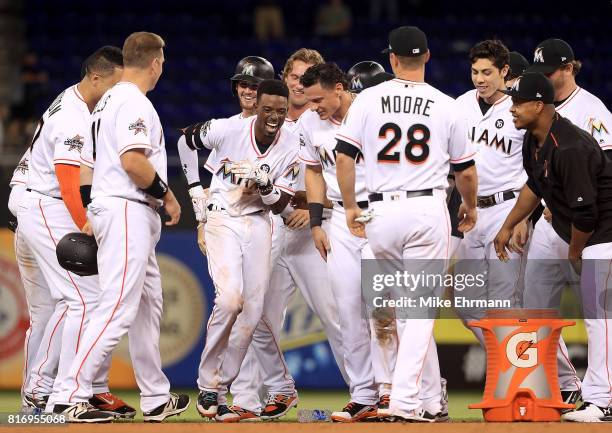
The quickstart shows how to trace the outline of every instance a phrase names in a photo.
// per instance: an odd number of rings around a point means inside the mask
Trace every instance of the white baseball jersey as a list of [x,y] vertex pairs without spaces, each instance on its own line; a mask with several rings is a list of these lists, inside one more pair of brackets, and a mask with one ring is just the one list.
[[468,136],[477,152],[474,158],[478,172],[478,195],[489,195],[499,192],[510,190],[518,191],[522,188],[527,179],[522,160],[522,147],[524,132],[515,128],[510,110],[512,103],[511,98],[505,95],[493,104],[483,116],[479,103],[477,90],[473,89],[456,99],[467,122]]
[[[295,191],[305,191],[305,164],[298,159],[298,166],[294,166],[293,173],[292,175],[295,176],[295,180],[294,187]],[[299,118],[295,120],[285,118],[283,126],[284,128],[297,135],[299,135],[298,129],[299,127]],[[299,149],[298,154],[299,156]]]
[[143,149],[147,158],[162,180],[167,181],[166,151],[162,127],[157,113],[152,104],[133,82],[119,82],[105,93],[94,109],[89,127],[89,134],[95,154],[94,171],[91,196],[92,200],[98,197],[113,196],[135,201],[144,201],[156,205],[161,205],[162,201],[154,198],[143,191],[132,181],[121,165],[120,156],[127,151],[134,149]]
[[[219,160],[217,157],[217,153],[215,149],[213,149],[208,156],[204,165],[205,168],[212,174],[214,174],[218,168]],[[245,119],[245,118],[242,112],[230,117],[229,119]]]
[[597,141],[602,149],[607,150],[612,149],[612,114],[606,107],[602,101],[594,95],[578,86],[567,99],[563,103],[556,107],[556,111],[562,116],[567,118],[577,126],[591,134]]
[[222,207],[232,216],[238,216],[245,215],[262,210],[266,207],[262,201],[255,185],[238,178],[231,173],[230,168],[232,164],[245,160],[251,161],[268,172],[270,179],[276,187],[290,194],[294,194],[295,180],[299,171],[299,165],[296,160],[299,147],[299,137],[282,127],[274,141],[264,153],[260,153],[256,143],[254,126],[257,115],[245,119],[234,118],[208,120],[201,129],[200,136],[204,147],[216,151],[219,163],[213,175],[210,187],[210,201]]
[[42,194],[55,197],[61,197],[59,185],[55,171],[55,164],[80,165],[80,155],[86,136],[90,134],[91,125],[89,109],[78,91],[77,86],[73,85],[65,90],[59,95],[45,112],[40,120],[32,140],[27,187]]
[[26,185],[28,178],[28,171],[30,156],[30,148],[28,148],[23,155],[20,160],[18,164],[14,170],[13,175],[11,179],[9,184],[11,187],[17,185]]
[[[300,136],[300,160],[307,165],[320,165],[327,188],[327,196],[329,200],[337,202],[343,200],[338,184],[336,172],[336,134],[340,127],[340,123],[332,119],[322,120],[316,112],[309,110],[300,116],[298,129]],[[363,163],[363,158],[360,154],[356,161],[355,176],[356,184],[355,189],[357,201],[368,201],[365,185],[365,167]]]
[[466,125],[461,113],[462,109],[456,101],[428,84],[395,78],[376,86],[366,89],[359,94],[351,106],[337,134],[337,138],[358,148],[364,154],[366,186],[369,192],[413,191],[427,189],[446,189],[450,162],[456,164],[473,160],[475,152],[467,137]]

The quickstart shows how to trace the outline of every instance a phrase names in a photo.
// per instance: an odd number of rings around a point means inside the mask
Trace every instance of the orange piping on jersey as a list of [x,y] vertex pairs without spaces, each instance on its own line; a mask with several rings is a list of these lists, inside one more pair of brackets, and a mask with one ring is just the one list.
[[268,154],[275,144],[279,141],[282,131],[280,128],[275,139],[271,145],[268,148],[264,154],[261,154],[258,149],[258,148],[255,143],[256,142],[254,130],[254,124],[256,116],[255,117],[251,122],[250,129],[250,137],[252,146],[258,156],[256,157],[259,158],[263,158],[268,155]]
[[26,183],[26,182],[18,180],[14,180],[10,182],[11,185],[14,184],[18,183],[21,184],[25,185]]
[[118,308],[121,303],[123,296],[128,265],[128,202],[126,199],[124,211],[125,235],[125,255],[124,268],[121,287],[118,300],[109,318],[101,331],[86,353],[77,371],[75,378],[76,386],[69,398],[69,402],[71,402],[74,395],[80,387],[79,378],[82,368],[89,355],[113,319]]
[[87,166],[93,169],[94,161],[90,161],[82,157],[81,158],[80,163]]
[[74,165],[79,166],[80,164],[80,160],[77,160],[60,158],[59,159],[55,159],[53,160],[54,164],[61,164]]
[[78,99],[85,103],[84,99],[81,95],[77,88],[77,85],[74,85],[73,88],[73,90]]
[[118,153],[120,156],[124,153],[130,150],[139,149],[147,149],[152,150],[152,146],[142,143],[136,143],[138,144],[134,144],[128,145],[122,148]]
[[559,147],[559,145],[553,133],[551,131],[551,134],[550,134],[553,141],[555,145],[555,147]]
[[341,125],[341,122],[339,121],[337,121],[330,116],[328,119],[332,124],[337,126]]
[[576,89],[564,103],[557,107],[556,106],[556,111],[558,111],[563,108],[578,94],[581,89],[582,88],[578,87]]
[[350,142],[354,145],[358,147],[360,149],[362,149],[362,144],[357,141],[349,137],[345,136],[341,134],[337,134],[337,137],[341,137],[341,138]]
[[454,159],[456,160],[450,159],[451,164],[452,163],[458,163],[468,159],[472,157],[477,153],[475,152],[467,156],[459,158],[460,159]]
[[497,105],[501,103],[509,98],[509,95],[504,95],[504,96],[493,104],[493,105]]
[[289,188],[275,184],[274,185],[274,186],[292,195],[296,194],[295,193],[295,191]]
[[407,80],[402,79],[398,78],[395,78],[390,81],[392,81],[397,82],[401,84],[410,83],[410,84],[419,85],[428,85],[428,83],[424,82],[418,82]]
[[62,198],[67,209],[76,225],[80,229],[86,224],[86,214],[81,199],[79,186],[80,184],[80,167],[78,166],[63,164],[55,164],[55,170],[59,185]]

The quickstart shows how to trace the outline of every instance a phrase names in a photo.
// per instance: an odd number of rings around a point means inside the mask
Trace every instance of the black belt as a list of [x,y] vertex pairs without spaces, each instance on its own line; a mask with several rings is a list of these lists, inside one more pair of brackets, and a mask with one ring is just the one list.
[[142,200],[131,200],[129,201],[134,201],[141,204],[145,205],[149,207],[155,211],[158,211],[161,206],[157,206],[150,203],[146,201]]
[[[400,194],[405,194],[405,198],[412,198],[424,196],[433,196],[433,189],[424,189],[426,190],[410,191],[405,191]],[[373,193],[368,195],[369,201],[372,202],[382,201],[385,196],[381,193]]]
[[[226,209],[221,206],[217,206],[216,209],[214,204],[210,203],[207,207],[207,210],[210,211],[226,211]],[[253,215],[258,214],[264,212],[263,208],[259,210],[247,214],[241,216]]]
[[[57,197],[51,196],[41,193],[37,192],[39,191],[34,191],[35,192],[40,193],[38,194],[44,195],[48,197],[53,198],[59,200],[64,200],[60,197]],[[31,192],[33,191],[32,189],[28,188],[26,188],[26,191]]]
[[[477,208],[487,208],[499,204],[496,200],[497,193],[487,196],[477,196]],[[510,200],[516,197],[514,191],[503,191],[502,196],[504,201]]]
[[[360,209],[367,209],[369,205],[369,202],[367,201],[361,201],[357,202],[357,204]],[[337,201],[339,202],[335,202],[340,206],[343,207],[343,202],[341,201]]]

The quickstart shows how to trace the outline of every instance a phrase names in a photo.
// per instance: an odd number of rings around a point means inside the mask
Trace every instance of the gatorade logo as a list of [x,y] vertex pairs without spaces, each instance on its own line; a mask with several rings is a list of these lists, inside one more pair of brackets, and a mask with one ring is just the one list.
[[530,368],[536,366],[538,362],[537,355],[537,348],[533,347],[537,341],[537,332],[527,332],[525,333],[519,333],[512,336],[509,340],[506,346],[506,354],[508,359],[511,364],[519,368]]

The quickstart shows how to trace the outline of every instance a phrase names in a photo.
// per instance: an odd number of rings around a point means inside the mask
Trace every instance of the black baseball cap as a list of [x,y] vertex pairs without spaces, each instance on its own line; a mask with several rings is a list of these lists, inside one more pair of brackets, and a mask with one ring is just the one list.
[[509,53],[509,69],[508,75],[505,79],[509,79],[517,77],[523,74],[528,67],[529,67],[529,63],[525,57],[518,52],[514,51]]
[[416,57],[426,53],[428,51],[427,38],[424,32],[417,27],[413,26],[403,26],[392,30],[389,34],[389,47],[385,49],[381,53],[393,53],[400,56],[411,57]]
[[570,45],[566,42],[560,39],[547,39],[539,44],[535,50],[533,64],[526,70],[529,72],[540,72],[544,74],[550,74],[556,70],[561,66],[574,60],[574,54]]
[[526,72],[515,81],[511,88],[501,91],[504,93],[512,97],[516,97],[528,101],[541,101],[546,104],[552,104],[554,101],[554,89],[550,80],[544,75],[542,73]]

